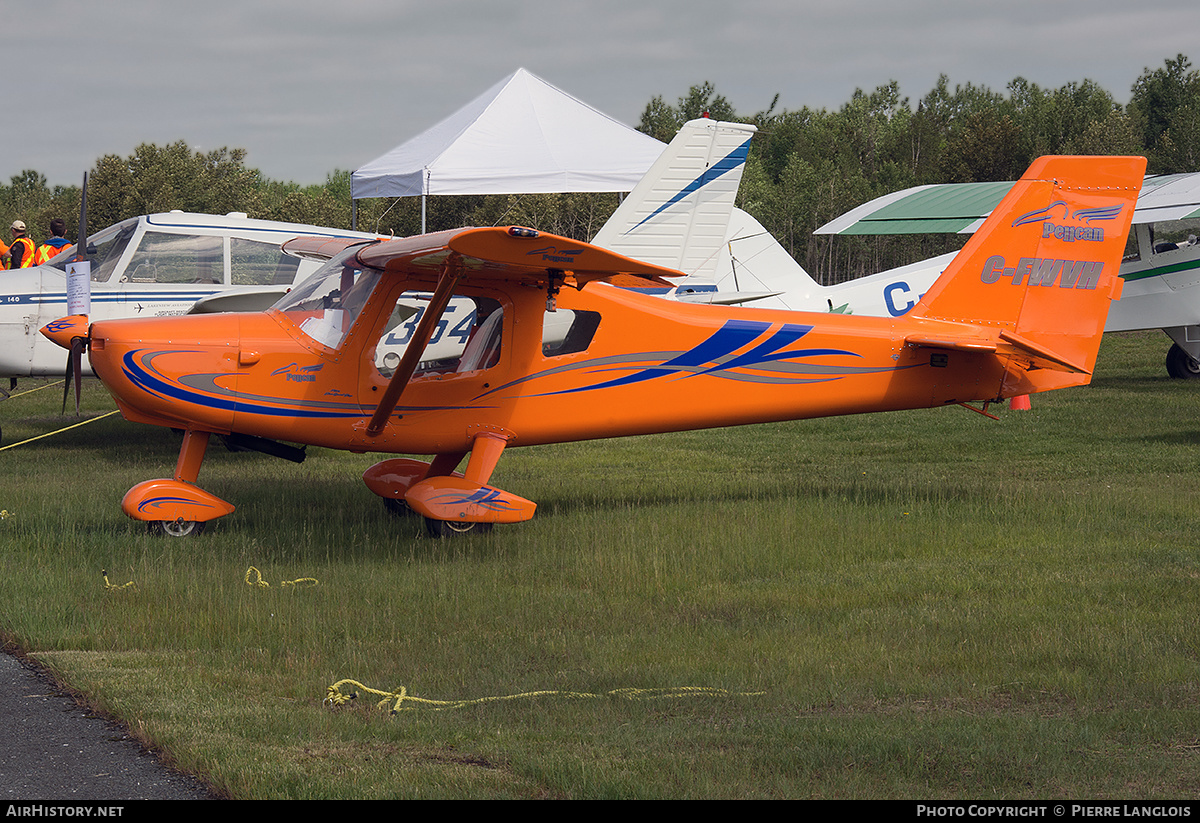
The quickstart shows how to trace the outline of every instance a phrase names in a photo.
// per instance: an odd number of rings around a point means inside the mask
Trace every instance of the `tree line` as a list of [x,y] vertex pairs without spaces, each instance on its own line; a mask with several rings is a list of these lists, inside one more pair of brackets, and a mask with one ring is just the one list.
[[[1002,92],[969,83],[952,87],[945,75],[914,105],[893,81],[870,92],[859,90],[838,110],[804,108],[775,112],[778,97],[767,110],[744,116],[708,82],[693,87],[673,105],[656,95],[644,109],[637,129],[667,143],[685,121],[702,116],[757,125],[737,204],[757,218],[816,280],[828,284],[925,258],[960,246],[964,239],[951,236],[814,237],[816,227],[877,196],[920,184],[1015,180],[1036,157],[1046,154],[1137,154],[1147,156],[1151,174],[1200,171],[1200,75],[1182,53],[1137,77],[1125,106],[1092,80],[1075,81],[1053,90],[1017,77]],[[175,209],[205,213],[245,212],[254,217],[358,230],[403,236],[420,233],[420,198],[359,200],[354,213],[350,197],[350,171],[334,170],[322,184],[305,186],[268,179],[245,165],[242,148],[195,153],[182,141],[166,146],[142,144],[129,156],[105,155],[88,174],[88,233],[135,215]],[[617,194],[539,194],[428,197],[426,223],[428,231],[471,225],[520,224],[582,240],[590,239],[617,206]],[[50,217],[65,218],[70,239],[78,234],[80,186],[49,186],[41,173],[27,169],[0,188],[0,221],[24,220],[37,241],[45,238]]]

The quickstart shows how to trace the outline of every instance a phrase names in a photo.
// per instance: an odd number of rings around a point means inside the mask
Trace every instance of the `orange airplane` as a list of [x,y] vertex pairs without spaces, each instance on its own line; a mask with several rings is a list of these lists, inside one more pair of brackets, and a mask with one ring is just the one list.
[[488,483],[507,447],[912,408],[987,402],[1089,383],[1110,302],[1120,297],[1119,267],[1146,164],[1141,157],[1050,157],[1037,160],[914,309],[900,319],[669,302],[625,287],[663,284],[681,273],[636,261],[585,243],[517,227],[464,229],[378,242],[298,238],[285,246],[291,254],[328,258],[325,267],[266,312],[100,321],[74,315],[42,331],[65,347],[84,341],[93,366],[127,419],[185,430],[174,477],[138,483],[122,500],[125,513],[164,534],[191,535],[235,507],[196,485],[208,440],[214,433],[280,456],[297,455],[293,442],[360,452],[433,455],[429,462],[401,456],[375,464],[363,474],[368,487],[387,502],[422,514],[431,534],[442,535],[530,519],[536,504]]

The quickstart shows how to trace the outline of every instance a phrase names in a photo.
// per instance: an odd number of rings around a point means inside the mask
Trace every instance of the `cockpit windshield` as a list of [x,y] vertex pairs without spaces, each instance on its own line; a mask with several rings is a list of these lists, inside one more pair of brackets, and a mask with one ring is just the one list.
[[358,248],[352,247],[330,260],[295,289],[276,302],[272,308],[283,313],[308,336],[320,344],[332,348],[339,346],[366,302],[379,277],[379,272],[359,265],[355,256]]
[[[89,237],[87,243],[87,255],[91,265],[91,279],[95,282],[108,282],[111,278],[115,268],[137,228],[139,218],[132,218],[109,227]],[[70,245],[50,260],[49,265],[64,271],[69,263],[75,259],[75,245]]]

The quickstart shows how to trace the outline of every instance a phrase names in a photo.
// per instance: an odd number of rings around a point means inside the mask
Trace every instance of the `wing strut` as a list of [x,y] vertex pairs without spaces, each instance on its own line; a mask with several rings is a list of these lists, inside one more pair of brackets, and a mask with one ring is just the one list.
[[377,436],[383,429],[417,366],[462,274],[462,256],[456,252],[451,252],[444,264],[432,297],[399,364],[396,369],[366,429],[367,436]]

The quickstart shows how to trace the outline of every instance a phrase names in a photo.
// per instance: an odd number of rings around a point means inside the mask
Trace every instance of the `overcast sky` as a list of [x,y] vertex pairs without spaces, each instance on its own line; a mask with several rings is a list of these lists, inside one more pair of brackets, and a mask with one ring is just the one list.
[[858,87],[868,91],[895,79],[915,105],[945,73],[953,85],[971,83],[1001,91],[1018,75],[1047,89],[1090,78],[1124,103],[1137,76],[1182,52],[1200,65],[1200,4],[1194,0],[819,0],[435,0],[106,0],[0,0],[8,35],[0,46],[0,76],[9,85],[0,122],[0,182],[28,168],[40,171],[53,184],[77,184],[102,154],[131,155],[139,144],[187,141],[194,149],[245,148],[247,165],[276,180],[320,184],[333,169],[355,169],[433,125],[521,67],[620,121],[635,127],[646,104],[657,94],[673,105],[693,86],[709,80],[741,115],[764,110],[778,93],[777,110],[841,107]]

